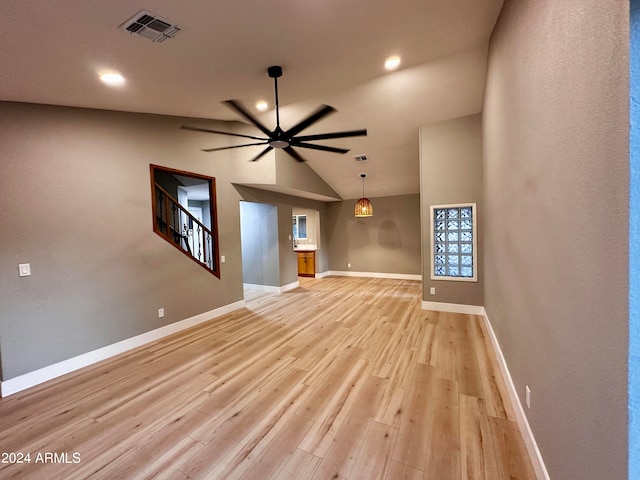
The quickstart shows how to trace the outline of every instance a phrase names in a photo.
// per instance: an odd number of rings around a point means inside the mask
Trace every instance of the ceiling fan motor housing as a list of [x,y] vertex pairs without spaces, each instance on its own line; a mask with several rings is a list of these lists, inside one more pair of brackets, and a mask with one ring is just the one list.
[[284,140],[277,139],[268,142],[269,145],[274,148],[285,148],[289,146],[289,142],[288,142]]
[[282,76],[282,67],[280,66],[270,66],[272,67],[268,67],[267,72],[268,70],[268,76],[271,78],[278,78]]
[[272,148],[285,148],[290,146],[291,139],[286,137],[285,133],[278,125],[274,131],[268,143]]

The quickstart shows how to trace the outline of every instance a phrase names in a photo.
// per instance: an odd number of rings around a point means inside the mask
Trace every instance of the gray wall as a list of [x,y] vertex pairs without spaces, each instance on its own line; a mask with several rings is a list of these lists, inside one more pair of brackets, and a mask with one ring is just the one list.
[[289,189],[293,192],[310,192],[338,200],[341,198],[306,162],[299,162],[295,160],[286,152],[280,149],[275,149],[275,163],[277,184],[281,186]]
[[164,171],[156,170],[153,180],[168,193],[177,200],[178,198],[178,188],[181,184],[175,176]]
[[[248,128],[239,123],[5,102],[0,102],[0,201],[3,207],[0,217],[0,291],[2,295],[0,325],[1,378],[5,380],[243,299],[239,203],[242,197],[235,183],[261,183],[273,188],[276,177],[276,155],[267,155],[258,162],[246,162],[246,152],[204,153],[201,148],[228,146],[231,137],[180,130],[182,124],[232,131]],[[151,194],[149,170],[150,164],[216,177],[220,254],[226,257],[219,280],[152,232]],[[277,205],[279,273],[274,285],[291,284],[297,277],[297,268],[288,235],[291,231],[291,207],[282,209]],[[314,172],[289,159],[278,163],[278,176],[314,189],[313,194],[333,194]],[[17,276],[18,263],[31,263],[33,275],[24,279]],[[324,203],[299,199],[298,205],[324,211]],[[326,254],[319,252],[319,267],[327,264]],[[157,318],[158,308],[165,308],[165,318]]]
[[[357,199],[328,203],[326,219],[321,225],[322,234],[326,236],[329,253],[329,270],[379,273],[420,274],[421,255],[420,240],[420,198],[418,194],[371,198],[375,214],[371,217],[356,218],[353,213]],[[346,265],[351,262],[351,269]]]
[[[0,201],[3,206],[0,215],[0,290],[1,294],[0,337],[4,380],[243,299],[242,286],[238,194],[229,181],[229,160],[210,158],[201,152],[203,138],[178,129],[184,120],[179,118],[0,102]],[[217,177],[220,253],[227,256],[218,279],[179,253],[152,231],[151,197],[149,163]],[[32,277],[18,278],[17,264],[31,262]],[[165,308],[165,317],[159,320],[156,310]]]
[[[428,301],[472,305],[483,305],[483,270],[482,255],[483,241],[482,162],[482,120],[480,114],[420,127],[420,156],[421,198],[423,266],[423,299]],[[431,253],[432,235],[430,229],[430,206],[435,205],[459,204],[457,203],[476,203],[478,278],[478,282],[441,280],[431,280]],[[436,287],[436,295],[429,295],[430,287]]]
[[[289,237],[292,233],[291,215],[294,209],[313,210],[319,212],[320,234],[318,241],[319,248],[316,252],[316,272],[326,272],[328,268],[328,250],[322,246],[326,244],[326,230],[324,226],[326,222],[326,206],[325,202],[259,189],[242,185],[236,185],[235,187],[243,199],[247,201],[272,204],[288,208],[279,211],[280,231],[278,237],[281,259],[281,270],[282,280],[281,287],[297,280],[297,257],[293,249],[293,244]],[[289,164],[297,165],[296,161]],[[289,282],[285,280],[295,278]]]
[[278,205],[277,209],[278,219],[278,249],[279,271],[279,286],[289,285],[298,281],[297,262],[297,255],[293,252],[292,245],[292,240],[289,240],[289,237],[292,233],[292,207],[287,205]]
[[507,0],[490,43],[484,113],[484,157],[485,305],[521,398],[527,383],[532,391],[531,409],[526,412],[551,478],[567,480],[627,479],[627,427],[628,257],[628,0],[561,2],[553,0]]
[[243,201],[240,204],[243,277],[243,283],[271,286],[280,286],[280,275],[278,237],[278,211],[277,206]]

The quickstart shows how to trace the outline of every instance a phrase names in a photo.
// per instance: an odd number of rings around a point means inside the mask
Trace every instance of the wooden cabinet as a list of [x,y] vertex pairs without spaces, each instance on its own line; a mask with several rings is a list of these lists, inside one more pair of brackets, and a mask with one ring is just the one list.
[[315,277],[315,251],[297,251],[298,263],[298,275],[306,277]]

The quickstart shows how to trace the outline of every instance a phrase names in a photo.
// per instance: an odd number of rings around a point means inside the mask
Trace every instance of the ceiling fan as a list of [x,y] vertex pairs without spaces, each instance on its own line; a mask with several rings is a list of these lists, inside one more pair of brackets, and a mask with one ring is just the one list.
[[282,149],[298,161],[303,163],[305,159],[292,147],[304,148],[343,154],[348,152],[348,149],[327,146],[308,143],[310,141],[361,136],[367,136],[366,129],[311,135],[297,135],[327,115],[336,111],[332,106],[323,105],[310,115],[285,132],[280,126],[277,79],[282,76],[282,68],[278,66],[272,66],[267,69],[269,77],[274,79],[275,91],[276,128],[271,131],[257,119],[237,100],[228,100],[223,102],[262,131],[267,138],[183,125],[181,128],[187,130],[221,134],[250,139],[259,141],[257,142],[202,150],[206,152],[211,152],[249,146],[266,145],[264,149],[250,161],[256,161],[273,149],[277,148]]

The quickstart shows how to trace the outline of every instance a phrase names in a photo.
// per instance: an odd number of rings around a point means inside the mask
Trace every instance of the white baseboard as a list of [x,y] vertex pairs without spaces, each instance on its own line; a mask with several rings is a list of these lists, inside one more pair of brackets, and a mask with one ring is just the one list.
[[329,271],[325,271],[325,272],[316,273],[315,276],[315,278],[324,278],[328,276],[329,276],[330,272]]
[[244,283],[243,285],[244,289],[248,289],[270,293],[282,293],[293,289],[299,287],[299,281],[295,281],[287,285],[281,286],[273,286],[256,284],[252,284]]
[[270,293],[280,293],[280,288],[281,287],[256,284],[243,283],[243,288],[246,289],[265,292]]
[[421,308],[424,310],[432,310],[436,311],[457,313],[477,315],[484,315],[484,307],[471,305],[457,304],[438,302],[432,302],[423,300]]
[[507,388],[511,402],[514,407],[516,418],[534,469],[536,476],[539,480],[550,480],[550,478],[526,416],[523,407],[512,379],[498,341],[485,309],[482,306],[482,316],[493,346],[500,368],[501,372]]
[[399,279],[403,280],[422,280],[422,275],[418,274],[385,273],[367,272],[343,271],[329,271],[326,275],[358,277],[379,278]]
[[282,293],[299,287],[299,281],[295,281],[287,285],[281,286],[280,289],[280,293]]
[[0,397],[6,397],[24,390],[98,362],[139,347],[183,330],[205,322],[245,306],[244,300],[242,300],[171,324],[136,336],[42,368],[4,381],[0,382]]

